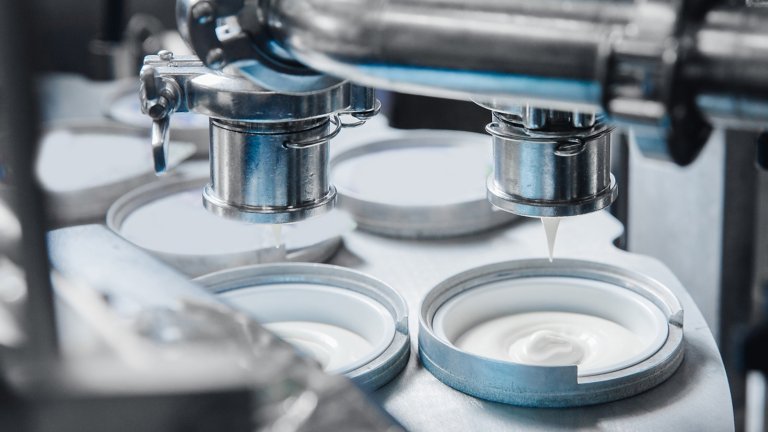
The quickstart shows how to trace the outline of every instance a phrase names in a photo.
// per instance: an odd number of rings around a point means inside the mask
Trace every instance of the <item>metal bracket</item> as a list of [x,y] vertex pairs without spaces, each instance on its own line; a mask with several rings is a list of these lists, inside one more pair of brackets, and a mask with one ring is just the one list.
[[170,51],[162,51],[156,56],[148,56],[145,60],[145,64],[140,73],[141,86],[140,91],[141,107],[143,112],[152,118],[152,150],[155,173],[159,175],[164,174],[168,168],[168,159],[170,132],[170,118],[173,113],[187,111],[185,94],[182,90],[185,81],[208,71],[197,58],[190,56],[175,58]]
[[261,12],[259,2],[245,2],[241,0],[179,0],[177,4],[177,20],[181,35],[195,51],[206,66],[217,71],[230,65],[238,69],[242,75],[262,87],[279,92],[298,93],[326,88],[341,81],[336,78],[328,76],[307,67],[291,58],[288,53],[274,46],[263,29],[265,18]]

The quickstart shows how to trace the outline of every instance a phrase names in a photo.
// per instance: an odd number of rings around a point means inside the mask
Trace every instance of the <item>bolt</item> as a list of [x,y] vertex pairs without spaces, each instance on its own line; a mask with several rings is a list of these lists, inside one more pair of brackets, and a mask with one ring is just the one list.
[[149,107],[147,111],[148,115],[153,119],[157,120],[165,117],[168,113],[168,108],[170,104],[166,98],[161,96],[156,103]]
[[215,19],[215,10],[213,6],[210,2],[205,1],[197,4],[192,8],[192,16],[198,23],[202,25],[207,24],[211,22]]
[[209,50],[206,56],[205,62],[207,66],[213,69],[219,69],[223,66],[224,60],[224,51],[220,48],[216,48]]
[[158,56],[163,60],[165,61],[169,61],[173,59],[174,55],[171,51],[167,50],[162,50],[158,52]]

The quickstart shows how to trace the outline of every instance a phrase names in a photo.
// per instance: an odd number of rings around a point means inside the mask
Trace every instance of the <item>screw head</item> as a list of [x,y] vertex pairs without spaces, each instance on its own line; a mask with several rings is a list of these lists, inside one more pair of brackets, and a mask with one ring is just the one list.
[[163,60],[165,61],[169,61],[173,59],[174,55],[171,51],[167,50],[162,50],[158,52],[158,56]]
[[162,103],[156,103],[152,105],[147,109],[147,114],[153,119],[158,119],[163,118],[166,114],[167,109]]
[[215,10],[212,4],[206,1],[197,4],[193,7],[191,12],[194,19],[200,24],[206,24],[212,22],[215,18]]

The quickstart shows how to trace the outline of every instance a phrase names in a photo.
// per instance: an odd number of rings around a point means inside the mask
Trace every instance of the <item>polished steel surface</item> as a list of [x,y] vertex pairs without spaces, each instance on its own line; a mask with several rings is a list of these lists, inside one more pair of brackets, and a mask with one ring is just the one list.
[[[103,91],[106,105],[103,109],[103,115],[108,119],[122,125],[132,127],[145,132],[152,127],[152,119],[142,113],[141,108],[141,101],[136,97],[140,87],[134,76],[129,79],[121,80],[112,83]],[[195,157],[200,159],[208,156],[208,119],[203,116],[192,113],[176,113],[173,120],[173,140],[178,141],[192,142],[197,146]],[[78,94],[77,98],[85,98]]]
[[553,122],[549,123],[541,116],[527,116],[528,126],[511,121],[507,114],[494,113],[494,122],[487,126],[487,131],[493,135],[494,153],[494,174],[488,181],[488,198],[494,206],[519,215],[533,217],[556,217],[573,216],[592,212],[605,208],[614,201],[618,193],[617,185],[610,172],[610,145],[612,129],[601,122],[585,127],[573,126],[573,120],[581,120],[580,116],[567,116],[565,124]]
[[[314,85],[275,92],[255,83],[257,79],[243,77],[233,65],[215,73],[195,56],[176,56],[166,51],[161,55],[148,56],[142,69],[140,98],[143,112],[152,118],[152,147],[156,173],[161,174],[167,171],[167,159],[172,113],[190,111],[210,117],[210,143],[211,181],[203,193],[206,208],[220,216],[252,223],[278,224],[295,222],[324,213],[333,208],[336,190],[328,183],[328,142],[344,128],[358,126],[377,114],[381,105],[376,99],[373,90],[334,78],[326,77]],[[204,20],[211,18],[216,11],[210,2],[194,2],[189,11],[205,8]],[[291,73],[277,71],[275,76],[290,81]],[[351,122],[341,120],[341,115],[354,117]]]
[[[768,77],[764,72],[768,65],[768,9],[756,7],[743,10],[736,8],[723,8],[712,11],[706,16],[704,25],[695,32],[696,57],[684,69],[684,74],[702,89],[699,95],[709,95],[730,98],[735,105],[730,116],[739,116],[738,103],[752,101],[764,104],[768,91]],[[764,112],[757,121],[751,121],[752,127],[764,125],[767,117]],[[711,110],[707,107],[701,107],[716,121],[720,118],[715,110]]]
[[218,294],[235,290],[289,283],[313,284],[328,287],[337,287],[364,295],[382,306],[388,311],[395,326],[395,335],[391,342],[382,353],[367,363],[345,373],[346,377],[368,391],[376,390],[390,381],[399,374],[408,362],[411,348],[408,327],[408,307],[403,298],[392,288],[381,281],[359,272],[336,266],[317,264],[270,264],[246,267],[216,273],[198,278],[194,280],[210,291]]
[[347,82],[337,82],[326,88],[315,91],[309,91],[299,94],[280,93],[265,89],[242,77],[219,74],[215,74],[211,71],[189,80],[186,88],[187,108],[191,111],[211,117],[233,121],[259,121],[270,122],[311,119],[330,115],[347,109],[351,105],[350,86]]
[[164,174],[168,169],[167,159],[170,141],[171,119],[173,113],[187,111],[185,90],[187,81],[206,72],[203,65],[195,56],[184,56],[174,57],[172,53],[165,53],[162,57],[158,55],[146,57],[139,76],[140,85],[139,92],[139,98],[142,112],[151,118],[151,145],[155,172],[159,175]]
[[[498,2],[490,0],[468,3],[456,0],[368,0],[352,4],[345,0],[270,0],[222,7],[222,13],[238,21],[238,35],[248,35],[259,51],[243,57],[261,61],[267,70],[271,58],[277,71],[285,62],[304,65],[329,74],[372,86],[411,93],[474,100],[496,106],[512,102],[566,110],[606,111],[614,122],[633,128],[638,143],[647,154],[686,165],[696,157],[711,131],[706,121],[727,122],[739,117],[740,127],[759,128],[768,120],[768,111],[762,108],[768,98],[768,81],[765,77],[768,14],[756,8],[677,3],[664,1],[591,1],[574,3],[564,0]],[[274,90],[291,91],[290,80],[265,84]],[[716,105],[710,101],[713,97],[722,99]],[[711,98],[705,104],[697,97]]]
[[[421,305],[419,328],[419,352],[421,361],[430,372],[447,385],[480,398],[519,406],[561,408],[594,405],[631,397],[658,385],[673,375],[683,360],[683,310],[669,288],[650,279],[648,274],[588,261],[557,258],[553,263],[543,259],[509,261],[473,269],[455,276],[441,283],[428,293]],[[627,289],[653,302],[662,312],[667,322],[668,334],[664,344],[651,356],[637,363],[614,371],[585,376],[577,375],[577,366],[538,366],[495,360],[461,350],[438,335],[433,323],[438,310],[449,301],[459,295],[469,295],[473,289],[504,281],[550,276],[605,282],[613,285],[618,290]]]
[[[636,7],[632,2],[580,1],[579,7],[565,8],[563,2],[553,1],[526,2],[522,1],[501,2],[486,0],[469,3],[455,0],[432,1],[370,0],[351,5],[344,0],[280,0],[266,2],[262,12],[266,17],[260,25],[267,25],[276,42],[295,58],[316,69],[368,85],[408,92],[465,98],[470,95],[511,96],[542,102],[563,102],[595,106],[600,104],[600,78],[611,34],[622,31],[622,25],[630,22]],[[260,29],[243,24],[246,29],[254,32]]]
[[[273,243],[254,243],[250,249],[239,252],[194,254],[180,249],[176,252],[147,249],[150,253],[177,270],[190,277],[197,277],[215,272],[233,268],[258,264],[289,261],[294,262],[325,262],[337,251],[341,244],[340,233],[355,226],[345,214],[333,213],[325,215],[326,230],[322,233],[313,233],[309,242],[301,238],[296,238],[292,241],[287,238],[283,239],[285,243],[276,247]],[[117,234],[122,235],[123,225],[133,212],[152,202],[177,194],[194,190],[202,191],[209,178],[208,167],[203,161],[184,164],[175,170],[173,176],[135,189],[122,196],[111,205],[106,216],[106,225]],[[159,231],[164,228],[159,223],[155,228]],[[204,225],[199,229],[208,229]]]
[[[621,225],[604,211],[562,221],[554,259],[567,258],[593,261],[624,268],[632,268],[652,277],[671,288],[685,311],[684,345],[685,357],[679,369],[663,384],[632,398],[595,406],[569,409],[524,408],[484,401],[454,390],[440,382],[413,355],[404,373],[375,393],[374,397],[410,431],[442,431],[475,430],[492,431],[525,430],[543,431],[588,430],[733,431],[733,416],[727,381],[719,352],[705,321],[689,294],[681,287],[669,270],[653,259],[617,251],[611,243],[622,231]],[[345,248],[331,262],[365,272],[390,284],[405,297],[411,310],[417,310],[425,294],[440,282],[462,271],[497,262],[546,256],[546,241],[541,224],[533,221],[471,238],[429,241],[406,241],[383,238],[357,231],[345,236]],[[410,332],[416,334],[418,327],[417,314],[411,313]]]
[[[328,178],[328,146],[331,123],[326,119],[298,122],[268,123],[238,123],[219,120],[211,120],[210,183],[205,189],[203,194],[205,207],[216,215],[253,223],[290,223],[325,213],[333,208],[336,192]],[[308,145],[300,145],[304,141],[317,141]]]

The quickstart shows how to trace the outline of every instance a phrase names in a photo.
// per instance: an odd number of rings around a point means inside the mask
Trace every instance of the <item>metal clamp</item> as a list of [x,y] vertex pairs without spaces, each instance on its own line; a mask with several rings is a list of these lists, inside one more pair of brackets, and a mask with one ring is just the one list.
[[[291,149],[303,149],[313,147],[324,143],[336,137],[344,127],[356,127],[354,126],[346,126],[340,119],[339,115],[335,114],[330,116],[328,122],[332,124],[334,127],[330,132],[319,137],[306,140],[296,141],[284,141],[284,147]],[[327,123],[323,123],[320,127],[325,127]]]
[[[155,173],[159,175],[164,174],[168,168],[168,160],[170,129],[170,116],[179,108],[181,97],[181,90],[175,80],[161,77],[154,66],[148,66],[142,69],[140,76],[141,83],[140,94],[142,105],[142,111],[150,116],[153,122],[151,131],[153,160]],[[169,53],[162,53],[167,57]]]
[[230,65],[239,70],[243,76],[260,86],[275,91],[298,93],[326,88],[341,81],[337,78],[322,74],[294,60],[288,53],[276,48],[268,37],[261,20],[243,18],[259,16],[262,1],[244,2],[240,0],[178,0],[176,11],[180,34],[208,68],[221,70]]
[[600,121],[596,123],[589,129],[576,129],[566,135],[560,131],[551,132],[547,131],[530,130],[522,127],[504,125],[495,121],[486,125],[485,132],[494,137],[504,139],[516,139],[520,140],[548,142],[556,141],[566,143],[584,143],[588,141],[596,139],[605,134],[612,133],[616,128]]
[[504,132],[499,123],[495,122],[490,122],[492,123],[487,124],[485,128],[485,131],[492,136],[498,137],[501,138],[505,138],[509,137]]
[[[374,94],[372,104],[372,108],[366,110],[358,111],[347,111],[342,114],[355,118],[356,120],[352,122],[348,123],[342,123],[342,128],[355,128],[361,126],[366,123],[366,121],[378,115],[380,111],[382,106],[381,102],[377,98],[376,100]],[[362,88],[366,90],[373,92],[373,89]]]
[[558,143],[556,148],[554,154],[561,157],[570,157],[575,156],[581,153],[585,150],[586,146],[586,141],[579,139],[571,139],[573,140],[568,140]]

